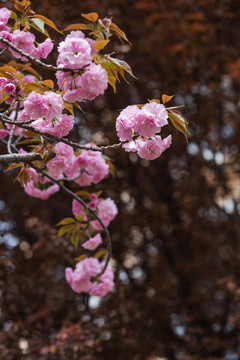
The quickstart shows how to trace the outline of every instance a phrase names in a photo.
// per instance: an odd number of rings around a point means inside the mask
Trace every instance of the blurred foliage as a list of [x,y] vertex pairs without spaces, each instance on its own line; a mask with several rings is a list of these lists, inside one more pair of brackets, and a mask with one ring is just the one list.
[[114,127],[117,110],[135,103],[144,103],[147,99],[160,98],[163,93],[176,94],[169,106],[185,104],[183,113],[189,123],[190,136],[188,146],[180,133],[174,131],[173,146],[157,160],[151,163],[120,150],[106,154],[115,160],[116,178],[109,178],[97,187],[96,191],[104,186],[103,196],[111,196],[118,204],[120,213],[110,228],[112,234],[117,284],[115,293],[98,303],[73,293],[65,282],[63,275],[65,266],[71,265],[76,252],[70,242],[58,238],[52,226],[62,218],[70,216],[71,200],[59,194],[46,202],[27,197],[17,183],[11,184],[14,177],[14,169],[1,178],[1,281],[2,295],[0,299],[1,314],[0,351],[4,360],[107,359],[155,360],[160,359],[178,360],[219,359],[236,360],[240,358],[240,265],[240,226],[239,143],[240,133],[239,120],[240,60],[239,55],[240,9],[238,0],[194,0],[85,1],[78,4],[71,0],[34,0],[34,10],[52,19],[60,29],[79,22],[81,13],[97,11],[101,17],[110,16],[127,35],[132,45],[115,43],[115,54],[130,64],[139,81],[129,78],[130,87],[123,83],[117,85],[117,94],[110,88],[105,96],[84,105],[85,114],[78,114],[78,132],[83,140],[93,139],[99,144],[107,144],[107,138],[117,140]]

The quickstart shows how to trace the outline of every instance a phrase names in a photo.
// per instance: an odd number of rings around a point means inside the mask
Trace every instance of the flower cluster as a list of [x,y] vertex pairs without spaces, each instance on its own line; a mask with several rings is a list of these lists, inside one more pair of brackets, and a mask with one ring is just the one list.
[[92,63],[92,56],[96,54],[96,51],[93,46],[94,42],[91,38],[85,38],[84,34],[79,30],[77,31],[73,31],[68,35],[64,41],[60,43],[58,48],[59,54],[57,61],[58,68],[72,69],[72,72],[61,71],[57,71],[56,75],[59,87],[64,91],[66,91],[63,99],[71,103],[76,101],[91,100],[104,93],[108,86],[108,76],[106,70],[99,64]]
[[54,159],[48,162],[47,166],[48,170],[48,174],[56,179],[63,178],[65,174],[69,179],[74,178],[74,182],[82,186],[86,186],[100,182],[109,172],[109,166],[106,162],[101,152],[94,151],[88,150],[83,150],[80,155],[75,155],[73,150],[70,146],[60,142],[54,148],[56,155]]
[[65,136],[72,130],[74,123],[74,119],[72,115],[62,114],[64,107],[64,103],[61,95],[51,91],[45,92],[44,94],[40,94],[34,91],[32,91],[24,103],[24,108],[25,112],[29,115],[29,119],[36,119],[36,121],[32,123],[32,126],[41,131],[49,133],[56,136],[61,137]]
[[112,291],[114,287],[114,283],[113,281],[114,277],[112,268],[109,263],[104,273],[98,278],[97,277],[101,272],[105,264],[104,262],[100,262],[95,258],[87,258],[82,261],[77,263],[75,270],[69,267],[65,269],[65,276],[67,281],[73,290],[78,293],[85,292],[92,296],[105,296],[108,292]]
[[129,141],[122,146],[127,152],[136,152],[142,158],[149,160],[153,160],[160,156],[162,152],[168,148],[171,144],[171,135],[166,138],[167,139],[162,140],[161,136],[156,134],[160,132],[162,127],[168,124],[167,117],[168,119],[168,113],[164,105],[152,101],[152,102],[145,104],[141,109],[135,105],[129,106],[122,111],[121,112],[116,121],[116,126],[117,134],[121,141]]
[[[102,199],[103,198],[98,198],[96,194],[91,194],[90,197],[90,202],[88,203],[88,207],[93,210],[95,210],[97,215],[104,225],[104,226],[108,227],[110,223],[115,217],[117,215],[118,211],[117,207],[114,201],[110,198]],[[84,215],[84,209],[82,205],[76,200],[74,198],[72,205],[72,211],[74,215],[75,216]],[[98,220],[92,220],[91,222],[90,220],[90,225],[96,230],[102,230],[102,226]]]
[[[35,45],[35,35],[28,31],[24,31],[17,29],[10,33],[11,27],[6,26],[10,17],[11,13],[7,8],[0,8],[0,36],[8,40],[19,49],[25,52],[36,59],[44,58],[45,59],[53,49],[53,43],[48,37],[44,42],[39,44],[37,48]],[[21,55],[6,45],[0,42],[0,48],[8,48],[11,53],[17,58],[21,59],[23,61],[27,61],[27,58]]]

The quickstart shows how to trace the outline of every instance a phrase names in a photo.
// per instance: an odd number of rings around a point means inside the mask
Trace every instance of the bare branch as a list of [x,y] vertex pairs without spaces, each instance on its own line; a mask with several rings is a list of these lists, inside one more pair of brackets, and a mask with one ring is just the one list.
[[19,154],[11,153],[13,154],[8,154],[0,155],[0,163],[4,163],[21,162],[30,162],[36,160],[41,159],[40,155],[36,153]]

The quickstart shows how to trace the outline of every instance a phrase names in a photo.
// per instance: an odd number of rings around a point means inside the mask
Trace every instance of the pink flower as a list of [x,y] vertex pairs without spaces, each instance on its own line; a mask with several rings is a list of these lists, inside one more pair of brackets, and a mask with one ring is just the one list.
[[78,201],[75,198],[72,203],[72,211],[74,215],[75,216],[84,215],[83,209],[83,205]]
[[[12,37],[14,36],[10,33],[10,29],[7,27],[3,27],[0,32],[0,36],[9,41],[12,42]],[[2,42],[0,42],[0,49],[4,49],[8,48],[8,45],[7,45]]]
[[32,126],[39,130],[44,132],[44,131],[48,133],[59,137],[63,137],[67,135],[72,130],[74,123],[74,117],[71,115],[64,114],[60,116],[59,116],[57,120],[53,121],[44,121],[46,120],[40,118],[32,123]]
[[[109,226],[110,222],[114,219],[118,212],[118,211],[117,207],[115,203],[111,198],[106,198],[108,199],[100,199],[97,209],[98,211],[98,216],[106,227]],[[94,220],[90,222],[94,229],[97,230],[102,230],[102,227],[99,221],[98,220]]]
[[62,113],[63,108],[64,110],[64,103],[60,94],[57,94],[53,92],[49,91],[50,92],[46,92],[42,95],[34,91],[29,94],[29,95],[27,99],[24,104],[24,107],[26,111],[30,116],[33,119],[45,118],[47,120],[51,120],[54,118],[58,118]]
[[89,240],[82,244],[82,247],[89,250],[93,250],[97,248],[102,241],[101,235],[99,233],[94,236],[94,237],[89,239]]
[[4,7],[0,9],[0,29],[6,25],[11,15],[11,11],[9,10],[5,7]]
[[82,102],[85,97],[85,93],[83,89],[80,88],[80,89],[67,90],[63,97],[65,101],[69,102],[70,103],[74,103],[75,101]]
[[9,131],[5,129],[0,129],[0,139],[4,139],[5,137],[9,135]]
[[136,120],[141,113],[141,110],[135,105],[131,105],[133,106],[129,106],[123,110],[121,112],[118,117],[116,121],[116,126],[117,134],[120,140],[123,141],[128,140],[132,140],[132,135],[134,127],[135,129]]
[[161,127],[158,127],[157,124],[156,117],[150,113],[148,114],[147,114],[142,111],[136,119],[136,123],[134,129],[135,130],[137,131],[139,135],[146,137],[151,137],[161,130]]
[[31,179],[24,187],[25,192],[30,196],[38,198],[43,200],[47,200],[51,195],[59,191],[60,187],[56,184],[52,185],[46,189],[42,190],[36,187],[35,186],[33,181]]
[[97,281],[92,281],[92,278],[97,276],[100,273],[104,266],[104,262],[100,263],[97,259],[93,258],[87,258],[77,264],[74,271],[70,268],[66,268],[65,272],[65,276],[67,281],[73,290],[78,293],[85,292],[89,293],[91,295],[100,296],[104,296],[114,288],[114,284],[113,279],[114,277],[112,268],[109,263],[104,273],[100,277]]
[[85,98],[91,100],[98,96],[99,95],[104,93],[108,86],[108,77],[107,72],[101,65],[97,65],[93,63],[91,63],[86,69],[86,70],[82,76],[82,83],[81,85],[85,92]]
[[79,31],[74,31],[69,34],[64,41],[59,44],[58,48],[59,54],[57,61],[58,67],[68,68],[73,70],[76,69],[80,69],[87,65],[91,63],[92,59],[91,52],[91,47],[87,41],[83,38]]
[[153,116],[151,117],[155,119],[155,122],[156,126],[161,128],[163,126],[168,124],[167,120],[168,116],[168,113],[164,105],[163,104],[159,104],[155,102],[151,102],[146,104],[142,107],[142,111],[148,116]]
[[71,86],[73,77],[67,72],[59,71],[57,71],[56,74],[57,82],[60,89],[64,91],[69,89]]
[[170,137],[168,141],[167,139],[165,149],[163,149],[162,140],[161,136],[156,136],[153,140],[148,140],[138,139],[136,142],[137,147],[138,151],[137,152],[140,157],[147,160],[154,160],[158,158],[166,148],[170,146],[169,140],[171,139]]
[[5,84],[9,81],[5,78],[3,77],[0,77],[0,86],[2,86],[7,85]]
[[11,95],[14,94],[14,93],[16,89],[15,85],[11,83],[9,83],[4,86],[4,90],[7,95]]
[[[18,30],[14,30],[12,34],[12,43],[18,48],[30,55],[34,55],[36,49],[34,44],[35,40],[35,36],[30,32],[26,31],[28,32],[23,31],[16,29]],[[10,52],[17,58],[19,58],[24,61],[27,61],[26,57],[24,57],[10,48],[9,47]]]
[[40,57],[46,59],[49,54],[52,51],[53,47],[53,43],[48,37],[44,42],[39,44],[37,50],[38,48],[39,55]]

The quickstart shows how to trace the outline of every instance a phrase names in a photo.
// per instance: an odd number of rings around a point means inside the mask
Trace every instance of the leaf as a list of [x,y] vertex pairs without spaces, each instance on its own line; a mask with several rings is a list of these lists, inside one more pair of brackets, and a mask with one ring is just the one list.
[[10,165],[5,171],[5,172],[9,171],[18,167],[19,167],[23,166],[20,164],[14,163]]
[[26,131],[24,131],[23,134],[24,135],[31,138],[34,138],[40,136],[38,134],[32,131],[28,130]]
[[83,254],[78,257],[74,259],[79,262],[84,260],[85,259],[89,257],[85,254]]
[[11,13],[10,18],[15,20],[16,18],[17,20],[17,14],[13,11],[11,11]]
[[40,19],[36,18],[32,18],[31,21],[39,28],[42,33],[45,33],[44,25],[45,25],[44,21]]
[[79,240],[80,240],[82,236],[82,232],[79,230],[75,230],[77,231],[74,231],[71,237],[71,239],[70,239],[75,248],[77,248]]
[[65,233],[72,232],[72,229],[73,231],[76,227],[76,224],[69,224],[71,225],[66,225],[62,227],[58,230],[58,236],[61,236],[65,234]]
[[6,66],[2,66],[1,69],[0,67],[1,71],[7,72],[7,73],[15,75],[17,71],[16,70],[14,67],[8,65],[4,65]]
[[40,84],[52,89],[54,88],[54,84],[52,80],[48,79],[48,80],[41,81]]
[[45,24],[49,26],[58,32],[62,34],[63,34],[62,31],[61,31],[56,27],[55,23],[44,16],[36,14],[37,15],[33,15],[32,18],[36,18],[42,20]]
[[78,222],[81,223],[83,220],[85,216],[86,215],[79,215],[75,217]]
[[78,30],[93,30],[93,25],[91,24],[71,24],[73,25],[70,25],[66,28],[62,31]]
[[167,103],[168,102],[174,97],[174,95],[172,96],[168,96],[170,95],[163,94],[162,96],[162,100],[163,104]]
[[97,21],[99,16],[98,15],[96,12],[92,12],[92,13],[83,14],[82,12],[81,16],[90,21],[95,22]]
[[107,63],[109,62],[105,62],[100,65],[107,71],[108,78],[108,82],[112,87],[115,93],[116,93],[116,80],[117,82],[116,76],[112,68],[111,69],[111,64]]
[[24,64],[18,63],[14,60],[12,60],[7,64],[10,65],[18,69],[19,69],[23,72],[29,72],[38,78],[41,79],[41,75],[39,74],[32,68],[30,63]]
[[84,197],[89,197],[90,195],[90,193],[86,191],[79,191],[75,193],[78,195]]
[[98,40],[100,41],[95,41],[93,45],[96,50],[99,51],[105,47],[109,42],[111,40]]
[[56,226],[65,225],[76,223],[75,219],[71,217],[67,217],[69,218],[66,218],[62,220],[58,223],[57,222]]
[[103,255],[107,253],[107,250],[101,250],[97,252],[93,257],[98,259]]
[[26,185],[27,185],[27,184],[30,179],[29,175],[25,168],[22,168],[19,173],[17,177],[19,179],[21,186]]
[[66,102],[64,102],[65,107],[74,117],[74,113],[72,104],[70,104]]
[[47,30],[44,28],[44,31],[43,31],[36,25],[32,22],[30,24],[31,27],[39,31],[45,35],[46,36],[50,38],[50,36]]
[[131,43],[127,38],[125,34],[115,23],[111,22],[109,29],[112,34],[116,36],[120,39],[123,39],[131,45]]
[[187,128],[187,123],[183,116],[179,113],[173,110],[168,110],[168,114],[169,118],[176,129],[183,133],[186,139],[187,142],[187,134],[191,134],[190,133]]

